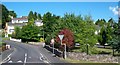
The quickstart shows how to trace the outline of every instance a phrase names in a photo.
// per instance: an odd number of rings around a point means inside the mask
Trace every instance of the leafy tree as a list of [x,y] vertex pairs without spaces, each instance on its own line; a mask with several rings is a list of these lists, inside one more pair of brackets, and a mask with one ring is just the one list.
[[110,44],[115,50],[116,48],[116,51],[120,53],[120,18],[119,18],[118,22],[118,26],[119,27],[115,28],[112,40],[111,39]]
[[20,27],[16,26],[15,28],[15,32],[12,34],[14,38],[20,39],[21,37],[21,33],[22,35]]
[[100,31],[100,35],[99,36],[98,41],[101,45],[105,45],[105,44],[107,41],[107,35],[105,27],[102,27]]
[[37,17],[38,20],[41,20],[42,18],[41,14],[38,14]]
[[101,27],[105,25],[106,25],[106,23],[105,19],[99,19],[94,23],[97,25],[101,26]]
[[1,7],[2,5],[2,28],[5,28],[5,23],[10,21],[10,18],[8,16],[9,12],[7,8],[2,4],[0,4]]
[[[52,38],[56,36],[55,34],[57,33],[54,31],[58,31],[56,30],[57,28],[57,26],[56,26],[58,22],[56,21],[59,20],[59,16],[53,15],[52,13],[48,12],[47,13],[43,15],[43,21],[44,25],[43,23],[44,36],[46,39],[47,37]],[[46,41],[48,40],[47,38]],[[47,43],[49,43],[48,41]],[[49,41],[50,41],[50,40],[49,39]]]
[[[74,36],[72,32],[68,29],[64,28],[66,29],[61,30],[59,34],[65,35],[64,36],[64,37],[62,41],[63,44],[66,44],[67,48],[67,50],[72,49],[74,46]],[[57,34],[56,41],[56,42],[60,43],[60,40]]]
[[37,20],[37,12],[34,12],[34,20]]
[[17,14],[13,11],[9,11],[9,15],[13,16],[15,19],[17,16]]
[[28,15],[28,21],[32,21],[31,20],[33,21],[34,20],[34,16],[33,11],[30,11]]
[[22,31],[21,29],[22,35],[21,34],[22,41],[28,41],[26,42],[31,41],[38,41],[39,39],[38,35],[39,33],[40,32],[38,27],[34,25],[29,24],[27,25],[22,27]]

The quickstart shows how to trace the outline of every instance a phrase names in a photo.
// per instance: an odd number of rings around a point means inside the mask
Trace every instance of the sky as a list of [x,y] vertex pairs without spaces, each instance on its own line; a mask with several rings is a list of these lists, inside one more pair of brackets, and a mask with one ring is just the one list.
[[14,10],[17,14],[18,17],[22,16],[26,16],[28,15],[30,11],[37,12],[43,15],[44,14],[49,11],[50,12],[56,15],[63,16],[64,16],[65,13],[73,13],[77,15],[81,14],[83,16],[87,15],[91,15],[93,20],[97,21],[95,20],[99,19],[103,19],[103,18],[107,20],[111,18],[115,19],[116,21],[118,18],[118,2],[2,2],[2,4],[4,4],[8,9],[9,10]]

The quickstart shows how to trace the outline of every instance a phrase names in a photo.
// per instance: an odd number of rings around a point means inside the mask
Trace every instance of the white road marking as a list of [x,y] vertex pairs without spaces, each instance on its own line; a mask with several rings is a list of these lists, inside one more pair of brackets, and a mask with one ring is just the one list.
[[41,62],[42,60],[42,58],[40,57]]
[[30,56],[29,58],[31,58]]
[[10,63],[12,63],[12,61],[7,62]]
[[[51,63],[50,62],[45,55],[43,56],[44,55],[40,53],[40,57],[41,55],[40,60],[43,61],[45,63]],[[45,57],[45,61],[44,59]],[[50,65],[51,65],[52,64],[50,64]]]
[[9,57],[13,54],[12,53],[10,54],[1,62],[4,63],[8,62],[11,58]]
[[23,62],[20,60],[16,62],[21,63]]
[[27,60],[27,53],[25,53],[25,57],[24,64],[25,65],[25,64]]

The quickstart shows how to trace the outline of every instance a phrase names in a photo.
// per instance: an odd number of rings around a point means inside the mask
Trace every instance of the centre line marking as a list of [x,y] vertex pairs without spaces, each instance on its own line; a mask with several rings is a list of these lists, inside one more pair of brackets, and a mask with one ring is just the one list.
[[24,64],[25,65],[25,64],[27,60],[27,53],[25,53],[25,57]]

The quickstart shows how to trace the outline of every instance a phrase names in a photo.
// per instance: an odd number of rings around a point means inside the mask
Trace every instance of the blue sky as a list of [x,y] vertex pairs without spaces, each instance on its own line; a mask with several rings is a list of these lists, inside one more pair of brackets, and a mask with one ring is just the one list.
[[9,10],[13,10],[17,13],[18,17],[21,16],[27,16],[29,12],[30,11],[34,11],[35,13],[35,11],[43,15],[45,13],[49,11],[50,12],[57,15],[64,16],[64,15],[66,12],[71,13],[75,13],[77,15],[81,14],[82,16],[90,14],[94,20],[100,19],[103,18],[107,20],[111,18],[111,17],[116,20],[117,18],[118,20],[118,15],[116,14],[118,14],[117,10],[113,10],[117,8],[118,4],[118,2],[3,2],[3,3]]

